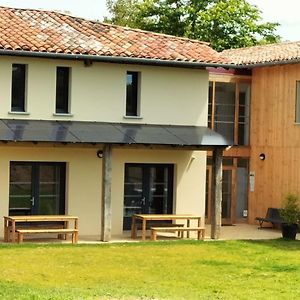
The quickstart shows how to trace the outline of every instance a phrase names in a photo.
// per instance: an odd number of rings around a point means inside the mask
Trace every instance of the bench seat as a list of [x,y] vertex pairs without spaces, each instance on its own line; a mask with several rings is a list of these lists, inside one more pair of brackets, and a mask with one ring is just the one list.
[[37,229],[17,229],[16,231],[18,234],[18,243],[22,243],[23,242],[23,238],[25,234],[36,234],[49,233],[53,233],[61,235],[65,235],[70,234],[72,235],[72,243],[74,244],[78,242],[78,230],[76,229],[63,229],[55,228],[57,229],[51,228],[47,228],[39,229],[41,228]]
[[172,227],[152,227],[151,230],[151,240],[157,241],[157,233],[162,232],[170,232],[177,233],[175,232],[181,233],[181,237],[183,238],[183,233],[185,232],[189,233],[188,232],[194,231],[197,232],[197,236],[198,240],[203,239],[204,239],[205,235],[205,227],[186,227],[177,226]]
[[277,224],[278,225],[282,226],[280,225],[284,222],[283,221],[280,215],[280,210],[277,208],[269,208],[268,207],[267,212],[265,217],[256,217],[255,220],[257,220],[259,223],[259,228],[263,228],[263,223],[270,223],[272,224],[272,228],[275,228]]
[[[153,227],[182,227],[185,225],[183,224],[178,224],[166,222],[154,221],[147,221],[146,224],[146,229],[150,230]],[[142,228],[142,222],[137,222],[136,225],[137,230],[141,230]]]

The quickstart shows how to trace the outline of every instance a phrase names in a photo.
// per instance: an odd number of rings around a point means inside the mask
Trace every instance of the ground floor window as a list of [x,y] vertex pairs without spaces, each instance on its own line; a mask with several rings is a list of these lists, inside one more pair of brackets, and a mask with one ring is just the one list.
[[[248,204],[248,186],[249,160],[246,158],[225,158],[223,160],[222,201],[222,224],[231,224],[247,220]],[[210,223],[211,215],[212,179],[212,161],[209,157],[207,161],[206,184],[206,209],[205,213],[208,224]]]
[[124,202],[124,213],[123,228],[126,230],[130,229],[132,214],[136,213],[151,214],[165,214],[172,213],[173,205],[173,179],[174,169],[173,165],[167,164],[125,164]]
[[48,215],[65,214],[65,192],[66,168],[65,163],[41,162],[10,162],[10,177],[9,200],[9,215],[39,214],[44,215]]

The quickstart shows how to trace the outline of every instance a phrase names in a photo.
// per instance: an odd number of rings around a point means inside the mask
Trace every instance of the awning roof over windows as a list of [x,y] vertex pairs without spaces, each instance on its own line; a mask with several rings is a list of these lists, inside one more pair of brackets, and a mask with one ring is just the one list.
[[50,142],[73,143],[98,143],[109,144],[132,145],[161,145],[180,146],[184,147],[188,146],[197,148],[202,147],[212,148],[217,146],[224,147],[231,145],[232,143],[219,134],[203,126],[185,126],[163,125],[135,124],[113,123],[93,122],[59,121],[23,120],[3,119],[0,122],[0,141],[29,142]]

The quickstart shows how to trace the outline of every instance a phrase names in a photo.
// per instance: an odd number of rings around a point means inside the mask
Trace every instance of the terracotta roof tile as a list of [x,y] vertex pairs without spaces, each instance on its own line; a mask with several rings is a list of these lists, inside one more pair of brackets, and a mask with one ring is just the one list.
[[208,44],[200,41],[160,34],[108,24],[83,19],[55,12],[29,9],[20,9],[0,7],[0,49],[22,50],[38,52],[64,53],[67,54],[82,54],[102,56],[113,56],[143,58],[177,61],[204,63],[223,63],[224,59],[221,60],[219,53],[210,48]]
[[259,46],[247,47],[249,48],[232,49],[221,52],[221,57],[232,62],[233,64],[238,65],[243,65],[245,66],[261,64],[280,63],[286,62],[287,63],[292,62],[296,60],[300,60],[300,41],[296,42],[286,42],[275,44],[271,44]]

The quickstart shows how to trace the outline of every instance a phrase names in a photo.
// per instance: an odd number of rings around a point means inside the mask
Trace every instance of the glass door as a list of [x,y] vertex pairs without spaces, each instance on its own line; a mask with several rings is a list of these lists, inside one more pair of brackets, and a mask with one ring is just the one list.
[[131,223],[131,217],[133,213],[154,214],[163,214],[172,213],[173,197],[173,165],[153,164],[125,164],[124,202],[123,227],[126,230],[130,229]]
[[40,214],[47,215],[64,214],[65,208],[65,163],[48,163],[26,162],[11,162],[10,167],[10,180],[9,203],[9,215]]
[[[248,192],[248,166],[249,162],[248,159],[240,158],[228,159],[230,158],[223,158],[222,189],[222,225],[228,225],[233,224],[236,222],[244,222],[247,220]],[[205,215],[207,224],[211,222],[211,211],[212,189],[212,162],[210,158],[208,160],[206,175],[206,208]]]
[[223,169],[222,188],[222,224],[231,224],[233,223],[231,210],[232,210],[233,199],[232,195],[232,182],[233,170],[229,169]]

